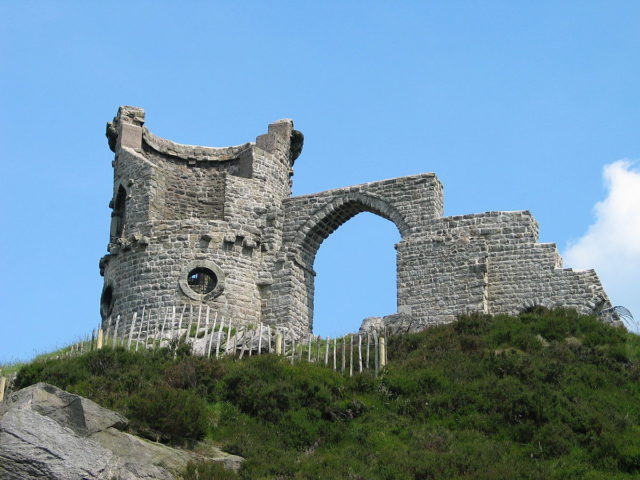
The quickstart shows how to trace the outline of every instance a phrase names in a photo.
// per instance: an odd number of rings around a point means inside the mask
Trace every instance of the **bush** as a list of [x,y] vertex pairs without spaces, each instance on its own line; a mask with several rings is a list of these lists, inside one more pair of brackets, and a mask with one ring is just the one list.
[[89,378],[91,373],[85,364],[74,359],[67,359],[57,360],[51,359],[24,365],[18,372],[14,384],[15,389],[24,388],[38,382],[44,382],[56,385],[60,388],[67,390],[73,385]]
[[326,367],[306,363],[291,365],[284,359],[273,356],[253,356],[241,362],[234,362],[227,365],[227,370],[222,379],[224,387],[221,393],[224,399],[237,405],[242,412],[265,421],[276,422],[282,418],[285,412],[298,409],[309,408],[324,412],[342,398],[342,392],[345,382],[344,378]]
[[[389,364],[379,378],[367,373],[351,378],[324,366],[302,362],[292,365],[285,359],[266,355],[216,360],[190,356],[188,346],[175,345],[174,351],[130,353],[120,350],[94,352],[76,358],[26,365],[17,376],[20,387],[42,380],[91,398],[130,417],[133,428],[152,438],[175,443],[194,441],[205,436],[231,453],[246,457],[239,477],[269,479],[337,478],[368,479],[566,479],[570,478],[631,480],[640,476],[640,338],[569,310],[534,309],[517,317],[474,315],[462,317],[458,323],[389,338]],[[186,478],[238,478],[216,465],[192,464]]]
[[208,427],[207,405],[203,399],[191,391],[180,390],[164,385],[156,385],[143,390],[130,398],[129,407],[135,426],[144,435],[157,441],[164,440],[173,443],[188,442],[200,439],[206,434]]
[[218,462],[204,462],[190,462],[186,467],[181,477],[184,480],[237,480],[240,478],[237,473],[226,469]]

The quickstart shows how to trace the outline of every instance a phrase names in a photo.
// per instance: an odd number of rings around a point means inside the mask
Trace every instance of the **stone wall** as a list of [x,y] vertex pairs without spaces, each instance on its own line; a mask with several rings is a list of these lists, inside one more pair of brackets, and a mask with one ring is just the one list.
[[[341,225],[360,212],[370,212],[394,222],[402,237],[397,246],[397,286],[398,312],[415,324],[428,325],[453,321],[458,314],[470,312],[515,313],[532,306],[569,306],[585,313],[611,306],[595,273],[564,270],[554,244],[538,244],[538,225],[529,212],[494,212],[443,218],[443,187],[433,172],[346,187],[310,195],[291,197],[292,166],[302,147],[302,136],[288,119],[275,122],[254,142],[219,148],[182,145],[157,137],[144,127],[144,111],[134,107],[122,107],[107,129],[110,147],[115,151],[112,237],[100,266],[106,282],[100,306],[104,318],[120,315],[125,327],[145,306],[147,327],[159,322],[176,306],[209,306],[215,314],[241,323],[283,325],[304,336],[313,327],[314,260],[321,243]],[[197,291],[190,284],[190,273],[205,270],[218,280],[213,291]],[[120,189],[127,191],[123,214],[116,208]]]
[[[123,232],[108,245],[109,254],[101,259],[101,269],[105,277],[105,288],[113,292],[110,305],[102,308],[103,316],[120,317],[125,326],[130,323],[134,313],[145,307],[151,327],[162,320],[171,307],[188,305],[193,307],[208,306],[218,315],[243,323],[257,323],[262,309],[262,293],[259,287],[259,277],[265,257],[282,243],[278,229],[282,197],[290,195],[291,166],[294,159],[290,151],[290,140],[294,135],[293,122],[285,120],[271,125],[267,134],[257,138],[261,147],[253,143],[221,149],[181,145],[154,136],[143,127],[144,115],[140,109],[124,106],[107,129],[116,155],[114,163],[114,203],[121,184],[127,190],[127,196]],[[191,269],[205,267],[215,272],[219,284],[211,294],[198,294],[190,291],[186,279]]]

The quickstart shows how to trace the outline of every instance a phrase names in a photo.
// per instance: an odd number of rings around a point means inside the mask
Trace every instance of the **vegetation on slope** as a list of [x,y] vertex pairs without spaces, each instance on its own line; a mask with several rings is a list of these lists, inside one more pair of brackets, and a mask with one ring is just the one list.
[[[389,342],[390,364],[379,378],[363,373],[350,378],[325,367],[304,362],[292,366],[284,359],[270,355],[216,360],[158,352],[131,353],[121,350],[102,350],[74,358],[33,363],[21,369],[16,380],[19,388],[41,380],[91,398],[130,417],[132,430],[162,442],[186,444],[205,438],[247,459],[238,477],[250,479],[575,479],[628,479],[640,477],[640,338],[567,310],[537,310],[515,317],[468,316],[451,325],[436,327],[421,333],[392,337]],[[236,478],[234,473],[221,474],[218,466],[190,465],[185,478]]]

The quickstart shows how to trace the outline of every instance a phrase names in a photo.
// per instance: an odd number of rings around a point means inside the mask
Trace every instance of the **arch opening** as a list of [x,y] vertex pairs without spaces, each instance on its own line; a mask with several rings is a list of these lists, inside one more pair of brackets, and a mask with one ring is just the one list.
[[377,198],[361,194],[352,194],[335,199],[327,205],[314,213],[310,219],[299,230],[297,243],[300,247],[301,257],[308,267],[312,268],[317,251],[324,240],[348,220],[362,212],[369,212],[388,220],[394,224],[402,238],[410,233],[408,225],[403,218],[392,205]]
[[[310,330],[316,334],[333,336],[356,331],[365,317],[382,316],[396,313],[398,307],[397,264],[396,251],[391,247],[411,232],[403,218],[389,202],[367,195],[351,193],[334,199],[326,205],[313,213],[297,233],[298,257],[305,265],[306,299],[306,310]],[[316,256],[321,244],[331,236],[317,263]],[[319,288],[319,296],[316,295],[316,282]],[[333,233],[348,222],[339,232]],[[367,212],[374,215],[358,215]]]
[[115,301],[114,292],[114,288],[112,284],[107,284],[104,288],[101,296],[100,303],[100,311],[102,319],[106,320],[112,313]]
[[126,201],[127,193],[123,186],[120,184],[113,207],[111,231],[111,238],[112,242],[123,236],[124,230],[126,211]]
[[323,242],[314,263],[316,274],[313,295],[309,300],[313,303],[314,317],[312,330],[314,334],[333,337],[358,331],[362,321],[368,317],[380,317],[395,313],[397,309],[396,252],[393,247],[400,239],[400,234],[394,224],[377,215],[369,213],[356,214]]

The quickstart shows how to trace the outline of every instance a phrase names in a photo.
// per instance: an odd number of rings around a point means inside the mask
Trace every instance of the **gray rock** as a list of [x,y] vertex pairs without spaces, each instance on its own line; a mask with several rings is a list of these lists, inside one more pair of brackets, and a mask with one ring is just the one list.
[[368,317],[363,320],[359,329],[359,333],[366,333],[371,332],[375,330],[382,330],[384,327],[382,317]]
[[410,315],[401,313],[389,315],[382,317],[369,317],[364,319],[361,324],[359,331],[361,333],[366,333],[374,331],[382,332],[384,330],[392,334],[414,332],[421,330],[427,327],[428,323],[424,321],[421,321]]
[[124,480],[147,479],[170,480],[175,478],[173,473],[184,468],[190,460],[209,460],[222,462],[229,469],[239,469],[242,458],[222,452],[214,448],[208,448],[206,456],[147,441],[119,430],[125,427],[128,422],[122,415],[104,408],[89,400],[44,383],[38,383],[10,395],[0,407],[0,478],[11,480],[49,479],[58,480]]
[[50,418],[62,426],[70,428],[80,436],[87,436],[110,427],[121,429],[125,428],[128,423],[127,419],[118,413],[104,408],[92,401],[77,395],[66,392],[54,386],[43,383],[39,383],[23,389],[9,396],[4,404],[0,408],[0,415],[9,409],[22,408],[29,408],[39,414]]

